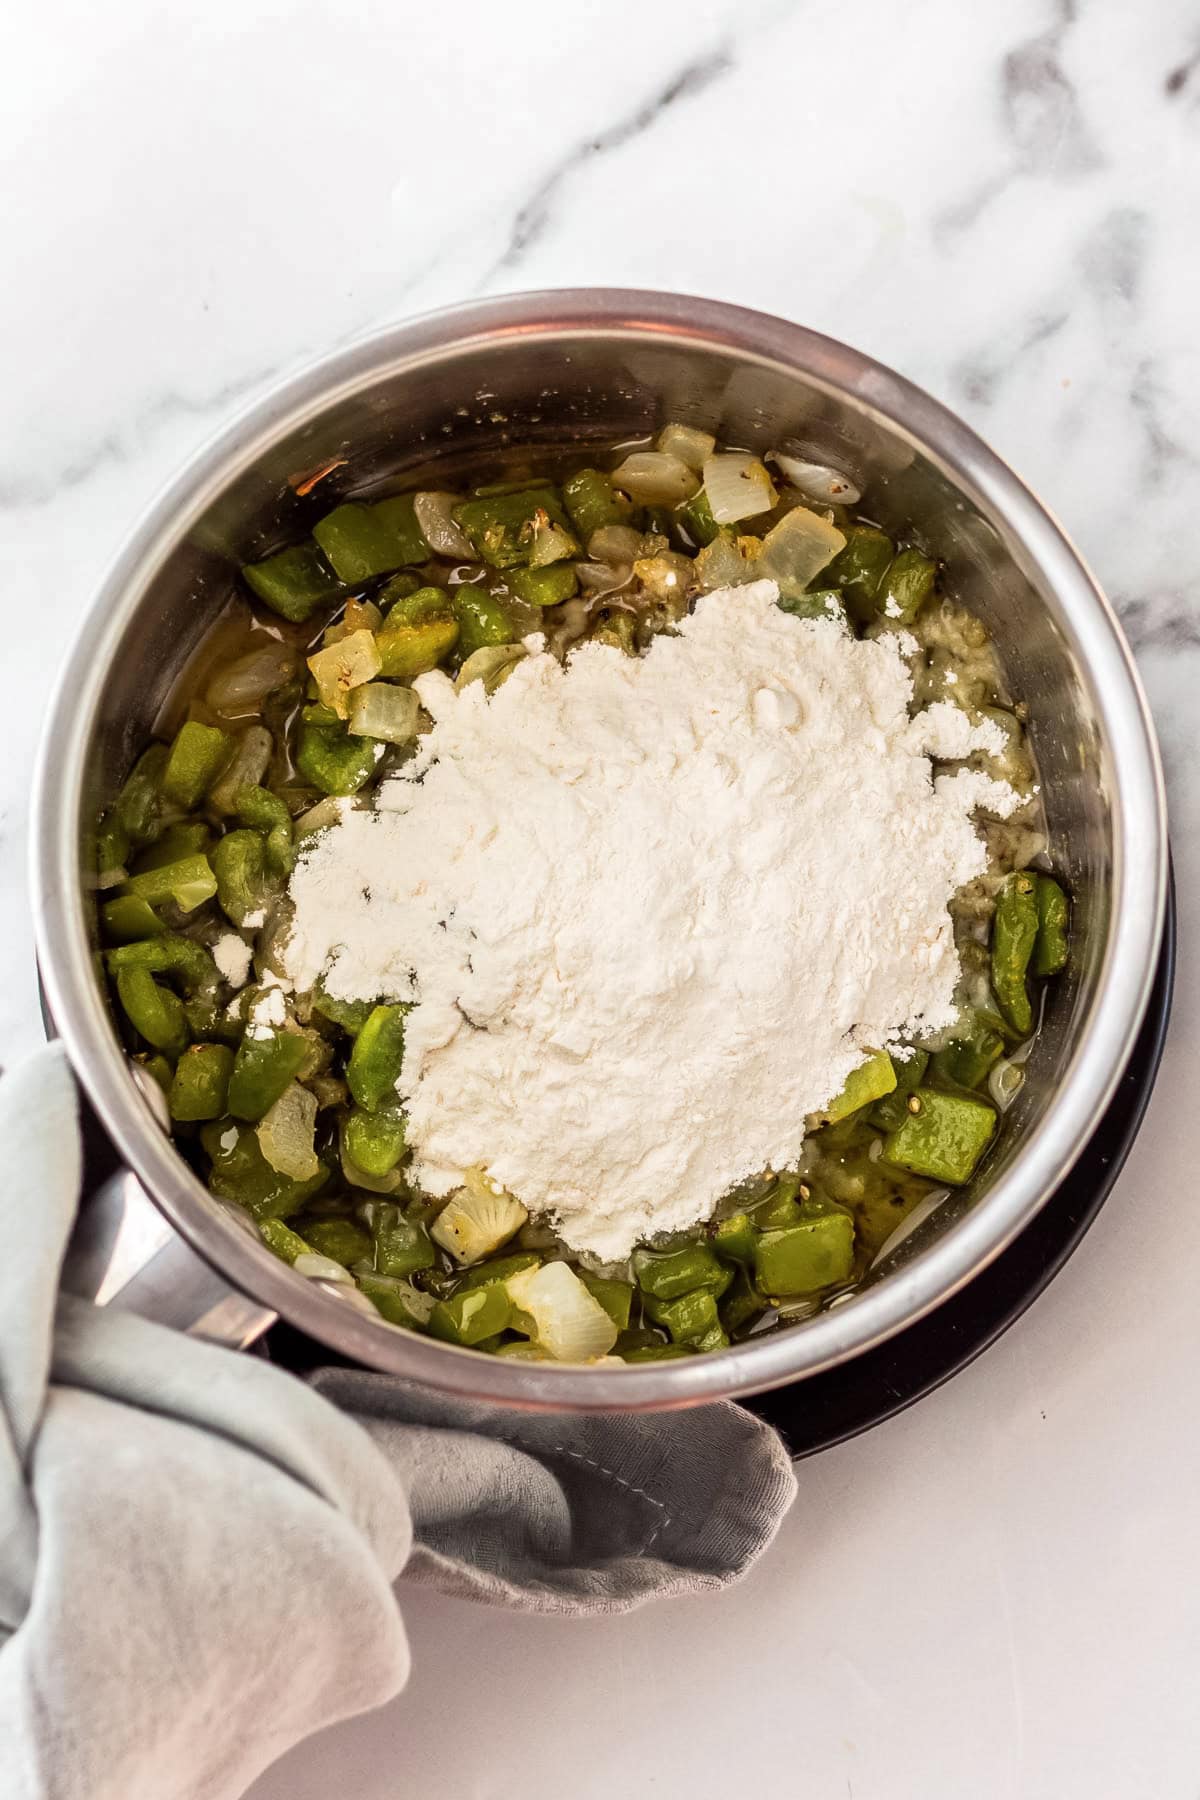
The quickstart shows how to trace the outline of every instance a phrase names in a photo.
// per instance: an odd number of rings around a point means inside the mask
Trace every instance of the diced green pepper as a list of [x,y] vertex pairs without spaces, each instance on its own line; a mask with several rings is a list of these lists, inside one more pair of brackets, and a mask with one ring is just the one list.
[[1027,1037],[1033,1028],[1033,1016],[1026,976],[1038,935],[1039,922],[1035,876],[1027,871],[1018,871],[1007,878],[996,899],[992,930],[991,962],[992,984],[996,999],[1006,1019],[1018,1036]]
[[735,1270],[734,1279],[719,1305],[719,1315],[724,1330],[731,1337],[744,1330],[764,1312],[766,1304],[750,1275],[748,1267],[742,1266]]
[[622,1280],[601,1277],[581,1268],[577,1271],[580,1280],[609,1316],[620,1331],[628,1328],[634,1290],[631,1284]]
[[375,1112],[381,1100],[393,1094],[400,1074],[404,1047],[404,1022],[408,1007],[401,1004],[375,1006],[356,1038],[347,1067],[347,1081],[355,1101],[369,1113]]
[[341,725],[309,722],[302,724],[295,758],[297,770],[302,778],[326,794],[344,796],[356,793],[374,772],[377,763],[376,746],[372,740],[349,736]]
[[234,798],[234,812],[241,825],[264,835],[266,868],[273,874],[284,875],[290,873],[293,863],[293,832],[291,815],[285,802],[270,790],[260,785],[244,784],[237,789]]
[[453,603],[459,626],[457,649],[463,661],[483,646],[508,644],[514,641],[516,634],[510,615],[502,603],[484,587],[463,584],[454,590]]
[[348,1218],[330,1217],[304,1222],[303,1231],[306,1239],[316,1253],[327,1256],[347,1267],[358,1261],[372,1257],[373,1243],[371,1236],[362,1226]]
[[132,1025],[154,1048],[173,1058],[179,1056],[187,1045],[189,1035],[183,1005],[177,996],[154,980],[153,975],[144,967],[121,968],[116,975],[118,998]]
[[614,611],[597,623],[590,632],[590,641],[608,645],[627,655],[635,655],[637,651],[637,632],[636,621],[632,613],[621,611]]
[[885,1138],[883,1156],[887,1162],[934,1181],[958,1186],[969,1180],[996,1130],[996,1114],[993,1108],[973,1097],[923,1088],[909,1098],[906,1120]]
[[225,1113],[230,1073],[234,1058],[232,1050],[219,1043],[199,1043],[183,1051],[176,1065],[168,1100],[171,1117],[180,1123],[218,1119]]
[[199,854],[207,854],[214,834],[203,820],[178,820],[167,826],[157,838],[153,845],[141,851],[130,863],[130,874],[135,875],[161,868]]
[[673,1342],[685,1344],[694,1342],[720,1324],[716,1297],[712,1291],[697,1289],[667,1300],[647,1296],[644,1304],[648,1316],[668,1330]]
[[895,553],[894,543],[884,532],[873,526],[852,525],[847,528],[845,546],[822,573],[826,587],[840,590],[850,610],[861,621],[874,615],[877,596]]
[[261,1239],[274,1254],[289,1264],[293,1264],[298,1256],[312,1253],[312,1246],[280,1219],[268,1218],[260,1221],[258,1227]]
[[358,1286],[385,1320],[394,1325],[421,1331],[426,1329],[435,1304],[433,1296],[421,1292],[405,1279],[364,1273],[357,1276]]
[[885,1131],[894,1129],[905,1117],[907,1096],[921,1085],[930,1062],[929,1052],[917,1049],[904,1058],[897,1053],[893,1058],[893,1070],[896,1080],[895,1088],[875,1103],[867,1116],[870,1123]]
[[161,779],[167,763],[168,751],[164,744],[153,744],[144,753],[135,765],[117,797],[114,807],[116,821],[134,843],[147,844],[155,840],[161,828],[162,812]]
[[684,521],[689,536],[701,547],[706,547],[715,541],[720,534],[721,528],[714,517],[706,490],[702,486],[690,499],[682,503],[678,510]]
[[431,590],[423,585],[419,577],[411,572],[405,571],[391,576],[375,596],[377,606],[385,613],[399,602],[420,593],[433,591],[440,594],[444,590],[438,589]]
[[211,1162],[208,1186],[216,1196],[240,1203],[256,1220],[290,1217],[321,1189],[329,1178],[329,1168],[323,1162],[319,1171],[305,1180],[292,1179],[273,1169],[263,1156],[254,1128],[224,1118],[201,1126],[201,1142]]
[[416,1223],[397,1217],[395,1222],[377,1232],[374,1239],[374,1265],[377,1272],[394,1277],[406,1276],[417,1271],[434,1267],[436,1260],[435,1249],[425,1230]]
[[639,1250],[634,1253],[634,1269],[638,1284],[644,1293],[660,1300],[671,1300],[685,1293],[698,1289],[710,1292],[721,1292],[728,1283],[728,1273],[706,1243],[694,1243],[670,1252]]
[[512,1308],[505,1288],[499,1284],[491,1284],[475,1289],[461,1290],[435,1305],[429,1318],[429,1332],[434,1336],[451,1343],[469,1346],[479,1344],[482,1340],[506,1329],[511,1318]]
[[246,925],[261,913],[275,890],[275,883],[268,873],[265,842],[258,830],[240,829],[225,834],[213,847],[211,861],[219,904],[231,922],[240,927]]
[[186,721],[180,729],[170,749],[161,784],[164,795],[175,804],[187,810],[195,809],[233,754],[234,741],[225,731],[194,721]]
[[114,811],[110,810],[102,815],[97,825],[95,864],[97,873],[103,877],[124,868],[131,846],[130,837]]
[[[396,594],[383,628],[385,632],[402,624],[417,625],[426,623],[432,620],[445,621],[455,616],[455,609],[449,592],[444,587],[429,584],[411,587],[403,594]],[[389,594],[394,584],[411,578],[395,576],[384,591],[384,595]]]
[[252,1025],[244,1036],[235,1058],[229,1082],[228,1097],[229,1111],[236,1118],[251,1122],[260,1120],[304,1067],[312,1053],[309,1040],[299,1033]]
[[1038,917],[1038,930],[1031,962],[1032,973],[1040,979],[1059,973],[1067,962],[1069,950],[1068,935],[1069,905],[1065,891],[1053,878],[1039,873],[1036,880],[1036,898]]
[[807,1188],[796,1172],[788,1172],[779,1176],[771,1190],[758,1205],[753,1207],[753,1222],[758,1230],[778,1229],[795,1223],[799,1216],[798,1201],[807,1197]]
[[455,1290],[459,1292],[507,1280],[510,1276],[539,1265],[543,1259],[535,1251],[520,1251],[487,1260],[463,1271],[456,1283]]
[[120,946],[107,953],[108,966],[114,974],[136,969],[155,974],[174,974],[186,992],[215,991],[220,979],[215,961],[202,945],[180,934],[167,932],[157,936]]
[[350,1161],[366,1174],[379,1178],[386,1176],[396,1167],[405,1151],[405,1116],[396,1103],[387,1107],[381,1105],[375,1112],[355,1110],[346,1118],[344,1129],[344,1145]]
[[833,588],[823,588],[796,594],[781,594],[777,603],[780,610],[798,618],[844,621],[846,609],[841,591]]
[[699,1337],[691,1341],[690,1348],[697,1353],[705,1353],[729,1347],[730,1340],[724,1328],[719,1320]]
[[578,589],[578,578],[575,566],[572,562],[559,562],[539,568],[515,568],[507,576],[508,586],[516,596],[527,604],[545,608],[561,604],[575,595]]
[[104,903],[101,909],[101,917],[106,935],[117,944],[128,944],[161,934],[167,930],[165,922],[157,915],[146,901],[134,895],[125,895]]
[[409,624],[402,619],[394,623],[396,614],[389,615],[376,639],[376,646],[381,662],[381,674],[392,679],[410,680],[437,667],[450,653],[459,641],[460,627],[457,618],[430,618],[419,624]]
[[353,587],[407,565],[426,562],[431,551],[416,521],[413,495],[403,495],[373,504],[349,502],[334,509],[313,527],[313,536],[340,581]]
[[801,1218],[799,1222],[777,1230],[764,1231],[757,1242],[756,1275],[759,1288],[770,1297],[784,1297],[813,1293],[849,1279],[854,1260],[854,1222],[848,1213],[832,1210]]
[[585,543],[597,529],[607,525],[627,523],[633,509],[629,498],[615,490],[609,476],[594,468],[584,468],[571,475],[563,484],[562,495],[567,514],[581,541]]
[[342,592],[342,585],[317,546],[312,543],[304,543],[286,548],[269,558],[242,566],[242,575],[256,596],[280,616],[297,623],[306,621],[319,606],[333,601]]
[[345,1000],[329,995],[319,983],[313,991],[313,1009],[333,1023],[340,1026],[351,1036],[357,1035],[373,1011],[372,1001]]
[[915,549],[907,548],[898,553],[886,571],[875,598],[875,605],[879,616],[903,624],[910,624],[934,591],[937,569],[936,562]]
[[748,1214],[741,1212],[715,1223],[712,1229],[712,1243],[717,1255],[727,1261],[745,1264],[753,1261],[757,1235]]
[[505,569],[530,563],[539,529],[548,523],[566,526],[566,517],[557,493],[553,488],[543,486],[511,494],[480,497],[462,502],[453,509],[453,518],[471,542],[481,559],[496,568]]
[[827,1122],[835,1123],[849,1116],[894,1090],[897,1084],[895,1071],[890,1057],[885,1050],[871,1053],[867,1060],[851,1071],[840,1093],[831,1100],[822,1115]]
[[619,1351],[622,1360],[630,1364],[673,1359],[687,1356],[692,1353],[683,1345],[661,1343],[654,1345],[647,1345]]
[[152,905],[170,901],[182,912],[192,911],[217,893],[217,881],[207,856],[195,855],[170,864],[144,871],[133,876],[124,884],[123,893],[143,900]]
[[142,1054],[134,1058],[135,1063],[146,1071],[162,1090],[164,1096],[169,1095],[173,1074],[171,1063],[160,1052],[149,1055]]
[[939,1085],[968,1089],[978,1088],[1005,1050],[1005,1038],[990,1026],[983,1015],[972,1015],[965,1021],[966,1027],[962,1036],[955,1039],[933,1055],[929,1077]]

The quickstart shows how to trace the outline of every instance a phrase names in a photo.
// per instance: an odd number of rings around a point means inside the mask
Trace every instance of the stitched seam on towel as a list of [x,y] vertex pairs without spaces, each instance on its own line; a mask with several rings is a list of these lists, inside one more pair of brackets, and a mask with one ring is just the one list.
[[634,1485],[614,1471],[576,1450],[561,1444],[547,1446],[535,1444],[518,1436],[514,1436],[511,1441],[522,1446],[537,1456],[544,1456],[547,1452],[560,1454],[582,1462],[608,1477],[625,1490],[646,1500],[661,1515],[657,1524],[641,1548],[639,1554],[646,1554],[660,1534],[671,1525],[672,1520],[662,1503],[643,1489]]

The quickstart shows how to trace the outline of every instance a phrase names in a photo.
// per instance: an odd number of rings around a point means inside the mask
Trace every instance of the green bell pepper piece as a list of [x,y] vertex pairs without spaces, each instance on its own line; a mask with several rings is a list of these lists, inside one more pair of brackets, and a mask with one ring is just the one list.
[[313,1008],[325,1018],[343,1029],[351,1036],[356,1036],[373,1011],[373,1001],[345,1000],[329,995],[319,983],[313,990]]
[[399,602],[422,592],[435,591],[442,594],[442,589],[428,590],[422,583],[419,577],[407,570],[389,578],[375,596],[376,604],[385,613]]
[[512,592],[527,604],[545,608],[561,604],[575,595],[578,590],[578,578],[574,562],[559,562],[535,569],[516,568],[510,571],[506,579]]
[[894,542],[883,531],[873,526],[853,525],[847,528],[845,546],[822,573],[826,587],[839,589],[855,618],[861,621],[874,616],[876,599],[895,554]]
[[362,1226],[348,1218],[330,1217],[306,1221],[303,1226],[303,1234],[313,1250],[319,1254],[327,1256],[347,1267],[359,1261],[372,1257],[374,1248],[371,1236]]
[[217,881],[208,858],[200,853],[160,867],[142,871],[128,879],[122,890],[123,895],[136,897],[152,905],[170,901],[182,912],[190,912],[217,894]]
[[890,1056],[883,1050],[871,1054],[867,1060],[851,1071],[841,1092],[831,1100],[821,1115],[827,1123],[836,1123],[893,1091],[896,1086],[896,1075]]
[[136,969],[155,974],[174,975],[186,993],[214,992],[221,980],[216,963],[205,948],[193,940],[176,933],[164,934],[117,947],[107,953],[108,968],[115,974]]
[[617,1352],[626,1363],[633,1364],[673,1359],[690,1355],[691,1351],[682,1345],[661,1343],[660,1344],[635,1347]]
[[776,1298],[813,1293],[849,1279],[854,1257],[854,1221],[847,1213],[832,1210],[813,1214],[783,1228],[762,1232],[756,1250],[756,1282],[763,1293]]
[[350,736],[340,724],[317,723],[310,720],[302,724],[295,758],[297,771],[304,780],[329,795],[347,796],[356,793],[373,773],[377,763],[376,746],[372,740]]
[[886,571],[875,598],[875,608],[880,617],[904,624],[910,624],[934,591],[937,569],[936,562],[915,549],[907,548],[898,553]]
[[146,901],[134,895],[125,895],[104,903],[101,909],[101,917],[106,935],[117,944],[129,944],[164,933],[168,929],[164,921],[157,915]]
[[165,1096],[169,1095],[173,1075],[172,1066],[168,1059],[159,1052],[149,1055],[139,1055],[134,1059],[156,1082]]
[[752,1208],[753,1223],[758,1230],[777,1229],[796,1223],[800,1215],[798,1201],[806,1197],[807,1190],[799,1175],[794,1172],[788,1172],[779,1176],[773,1187],[760,1203]]
[[238,788],[234,796],[234,812],[241,825],[263,834],[265,841],[265,866],[268,871],[277,875],[289,875],[293,865],[293,831],[291,814],[285,802],[269,789],[259,785],[245,784]]
[[372,504],[349,502],[334,509],[313,527],[313,536],[338,578],[348,586],[356,586],[407,565],[423,563],[430,557],[429,547],[416,521],[413,495],[402,495]]
[[516,634],[510,615],[501,602],[484,587],[465,584],[454,590],[453,603],[459,626],[457,649],[463,662],[480,647],[507,644],[515,640]]
[[410,624],[402,618],[397,621],[395,610],[386,620],[375,641],[381,664],[380,674],[388,678],[408,681],[437,667],[454,649],[460,638],[460,626],[457,618],[427,618],[423,623]]
[[104,813],[98,822],[96,836],[95,866],[98,874],[103,876],[124,867],[131,848],[131,838],[114,811],[110,810]]
[[992,987],[1001,1010],[1013,1030],[1021,1037],[1028,1036],[1033,1028],[1033,1015],[1026,977],[1037,939],[1039,924],[1035,876],[1027,871],[1019,871],[1007,878],[996,899],[992,928],[991,965]]
[[199,854],[208,854],[213,835],[209,827],[201,820],[180,820],[172,823],[163,830],[153,845],[140,852],[130,865],[130,875],[136,875],[161,868]]
[[823,588],[798,594],[781,594],[777,603],[780,610],[792,616],[804,619],[832,620],[844,623],[846,611],[843,595],[839,589]]
[[454,1291],[458,1292],[505,1281],[511,1276],[541,1264],[542,1257],[534,1251],[521,1251],[490,1259],[463,1271],[456,1282]]
[[730,1288],[722,1298],[718,1309],[721,1323],[726,1333],[731,1337],[744,1330],[765,1311],[766,1303],[751,1277],[748,1266],[741,1266],[736,1269]]
[[716,1296],[712,1291],[697,1289],[669,1300],[647,1297],[644,1303],[647,1316],[667,1329],[673,1342],[683,1344],[693,1343],[720,1325]]
[[499,1284],[490,1284],[475,1289],[461,1290],[435,1304],[429,1319],[429,1330],[432,1335],[450,1343],[471,1346],[506,1329],[511,1318],[512,1308],[505,1288]]
[[117,797],[114,806],[115,819],[133,843],[149,844],[160,834],[162,819],[161,781],[168,757],[167,746],[153,743],[138,760]]
[[603,526],[627,523],[634,508],[628,497],[615,491],[610,476],[594,468],[584,468],[574,473],[563,483],[562,496],[566,512],[581,541],[585,544],[594,532]]
[[482,560],[496,568],[505,569],[528,564],[538,525],[542,515],[561,527],[566,528],[567,519],[557,493],[552,487],[542,486],[516,493],[478,497],[461,503],[453,509],[453,518],[466,535]]
[[894,1056],[892,1060],[896,1084],[894,1089],[876,1102],[866,1116],[870,1123],[885,1131],[893,1129],[902,1122],[907,1110],[906,1103],[908,1095],[922,1084],[931,1059],[928,1051],[914,1050],[906,1057]]
[[189,1035],[183,1005],[177,996],[157,982],[147,968],[134,966],[120,969],[116,976],[118,999],[130,1022],[146,1041],[169,1057],[178,1057],[187,1046]]
[[303,543],[285,549],[272,556],[241,567],[243,577],[255,595],[280,616],[294,623],[305,622],[319,606],[333,602],[342,593],[342,585],[317,546],[312,543]]
[[622,611],[612,613],[594,626],[589,635],[590,641],[608,645],[618,650],[623,654],[632,656],[637,653],[636,621],[631,613]]
[[578,1269],[579,1279],[613,1321],[619,1331],[626,1329],[629,1325],[634,1289],[630,1283],[617,1279],[601,1277],[583,1269]]
[[682,517],[689,536],[701,547],[706,547],[715,541],[722,529],[713,516],[711,504],[705,490],[702,486],[690,499],[682,503],[677,510]]
[[170,1116],[178,1122],[192,1122],[216,1119],[225,1114],[230,1073],[234,1059],[233,1051],[225,1045],[214,1043],[197,1043],[184,1050],[177,1062],[168,1098]]
[[436,1266],[436,1253],[433,1245],[422,1226],[398,1216],[395,1222],[377,1231],[374,1237],[373,1256],[375,1271],[396,1278]]
[[229,1081],[228,1098],[229,1111],[237,1119],[254,1122],[260,1120],[304,1067],[312,1053],[309,1040],[296,1032],[253,1027],[264,1032],[262,1036],[246,1033],[237,1051]]
[[408,1007],[402,1004],[376,1005],[356,1037],[347,1067],[347,1081],[356,1104],[373,1114],[384,1097],[393,1095],[402,1064],[404,1043],[404,1022]]
[[1030,966],[1035,977],[1044,978],[1057,974],[1066,964],[1069,951],[1068,935],[1069,905],[1065,891],[1053,878],[1039,873],[1036,882],[1036,898],[1038,917],[1038,930]]
[[232,756],[234,743],[230,735],[220,729],[188,720],[180,729],[170,749],[161,782],[163,794],[175,804],[189,811],[196,808]]
[[386,1177],[396,1166],[405,1152],[405,1117],[398,1104],[380,1105],[374,1112],[354,1110],[347,1116],[343,1129],[343,1140],[346,1153],[352,1163],[366,1174],[378,1178]]
[[357,1276],[358,1286],[386,1321],[396,1326],[422,1331],[426,1329],[435,1303],[432,1296],[421,1292],[404,1279],[364,1273]]
[[[385,632],[402,624],[419,625],[434,620],[445,622],[456,615],[449,591],[437,585],[428,584],[410,587],[404,594],[396,594],[383,628]],[[383,592],[387,595],[395,583],[408,578],[395,577]]]
[[935,1083],[953,1088],[974,1089],[981,1086],[991,1068],[1002,1055],[1005,1048],[1005,1038],[989,1025],[982,1015],[973,1015],[963,1036],[955,1039],[933,1055],[930,1067],[930,1077]]
[[751,1263],[754,1258],[757,1235],[748,1214],[741,1212],[715,1223],[712,1229],[712,1244],[716,1254],[724,1260],[742,1264]]
[[259,1221],[258,1228],[261,1239],[274,1254],[289,1264],[293,1264],[298,1256],[312,1253],[312,1246],[280,1219],[269,1218]]
[[328,1181],[330,1170],[323,1161],[318,1173],[301,1181],[280,1174],[265,1160],[253,1126],[241,1125],[228,1118],[203,1124],[200,1131],[201,1143],[211,1162],[208,1186],[216,1196],[239,1203],[259,1222],[268,1218],[286,1218],[298,1212]]
[[706,1243],[694,1243],[670,1252],[635,1251],[633,1261],[638,1284],[644,1293],[659,1300],[669,1301],[693,1290],[699,1290],[713,1293],[722,1291],[728,1283],[729,1274]]
[[239,829],[228,833],[217,842],[210,856],[219,904],[233,924],[241,927],[263,910],[274,891],[275,884],[267,871],[266,844],[257,830]]
[[981,1100],[965,1095],[943,1093],[931,1088],[923,1088],[909,1098],[906,1118],[884,1139],[883,1157],[887,1162],[934,1181],[958,1186],[969,1180],[996,1130],[997,1112]]

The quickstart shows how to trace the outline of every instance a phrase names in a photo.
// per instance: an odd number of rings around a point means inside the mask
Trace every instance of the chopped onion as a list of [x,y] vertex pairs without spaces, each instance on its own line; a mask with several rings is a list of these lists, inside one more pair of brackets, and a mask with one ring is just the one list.
[[533,569],[544,567],[578,555],[579,543],[568,530],[552,521],[546,514],[540,514],[531,540],[529,552],[529,566]]
[[633,573],[644,589],[656,600],[670,604],[678,602],[682,610],[693,573],[693,560],[679,553],[667,552],[657,556],[639,559],[633,563]]
[[719,524],[729,524],[770,511],[775,506],[778,496],[765,465],[759,458],[743,452],[723,452],[708,457],[704,464],[704,486],[715,521]]
[[[697,554],[693,565],[694,575],[701,592],[710,592],[726,587],[740,585],[758,578],[757,557],[757,540],[743,538],[735,541],[726,536],[719,536]],[[755,545],[753,553],[748,548]]]
[[[576,563],[576,572],[580,586],[593,596],[600,596],[611,593],[627,585],[632,575],[631,565],[600,562]],[[577,603],[570,601],[565,603],[569,606]]]
[[316,1097],[297,1082],[292,1082],[268,1110],[256,1127],[256,1136],[264,1158],[272,1168],[291,1179],[301,1181],[307,1180],[319,1172],[321,1165],[314,1149],[314,1134],[318,1107]]
[[480,1170],[470,1170],[464,1178],[466,1185],[450,1199],[430,1227],[430,1235],[462,1265],[476,1263],[500,1247],[520,1229],[529,1216],[524,1206]]
[[267,695],[285,684],[296,672],[297,658],[289,647],[278,641],[259,646],[222,668],[209,685],[205,697],[209,706],[216,712],[229,716],[256,710]]
[[855,505],[861,497],[861,489],[840,471],[830,466],[804,460],[779,451],[772,451],[767,454],[787,481],[811,498],[827,504]]
[[530,1318],[533,1340],[557,1361],[592,1362],[609,1353],[617,1339],[617,1326],[565,1262],[558,1261],[527,1269],[509,1277],[505,1285],[513,1305]]
[[711,433],[676,422],[670,422],[662,429],[656,441],[656,450],[675,457],[693,471],[699,473],[705,461],[714,452],[716,440]]
[[349,734],[399,744],[410,742],[417,734],[419,702],[412,689],[385,682],[369,682],[355,689],[350,697]]
[[804,507],[795,507],[764,537],[762,553],[757,566],[758,574],[777,581],[783,598],[796,597],[804,591],[812,580],[845,546],[845,535],[828,521]]
[[273,741],[270,731],[262,725],[252,725],[241,735],[233,757],[228,767],[209,793],[208,802],[218,812],[225,814],[234,812],[237,792],[242,785],[260,785],[267,771],[273,751]]
[[632,499],[641,504],[674,506],[686,501],[696,492],[700,484],[696,472],[677,456],[657,451],[632,452],[612,473],[613,486],[628,493]]
[[869,1269],[874,1270],[896,1250],[950,1198],[951,1190],[945,1187],[933,1190],[924,1196],[899,1224],[883,1243],[869,1264]]
[[482,682],[487,693],[492,693],[501,685],[516,665],[528,653],[521,644],[486,645],[472,653],[463,664],[454,682],[455,692],[461,692],[464,687],[477,680]]
[[340,822],[346,809],[346,800],[341,796],[326,796],[297,818],[294,823],[294,836],[298,837],[316,831],[326,829]]
[[626,565],[645,553],[643,547],[643,534],[628,526],[608,524],[600,527],[590,535],[587,545],[587,555],[592,561],[611,564]]
[[414,510],[417,522],[430,548],[438,555],[462,561],[478,561],[477,554],[470,541],[452,518],[452,508],[461,503],[461,496],[450,492],[432,490],[419,492],[414,497]]
[[314,1252],[304,1252],[297,1256],[292,1265],[295,1272],[309,1279],[328,1281],[338,1283],[353,1283],[353,1278],[348,1269],[330,1257]]
[[322,702],[344,719],[349,715],[349,697],[351,690],[372,680],[380,671],[382,664],[375,638],[371,631],[363,628],[354,631],[340,641],[327,646],[306,660],[316,682]]
[[987,1082],[989,1094],[994,1104],[1001,1113],[1006,1112],[1016,1099],[1024,1084],[1025,1070],[1012,1059],[1002,1058],[997,1061],[989,1072]]

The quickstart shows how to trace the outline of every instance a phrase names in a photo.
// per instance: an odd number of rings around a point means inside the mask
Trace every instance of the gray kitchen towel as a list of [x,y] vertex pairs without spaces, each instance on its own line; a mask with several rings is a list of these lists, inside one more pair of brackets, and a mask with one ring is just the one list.
[[646,1417],[525,1415],[447,1400],[386,1376],[326,1369],[307,1385],[256,1357],[237,1355],[57,1292],[59,1266],[77,1202],[80,1162],[73,1081],[61,1051],[50,1046],[0,1083],[0,1135],[8,1165],[0,1203],[0,1788],[4,1800],[234,1800],[269,1763],[313,1730],[386,1701],[405,1685],[410,1655],[393,1583],[400,1574],[446,1591],[528,1611],[583,1615],[626,1610],[656,1597],[718,1589],[742,1575],[768,1545],[796,1492],[790,1464],[776,1435],[732,1404]]

